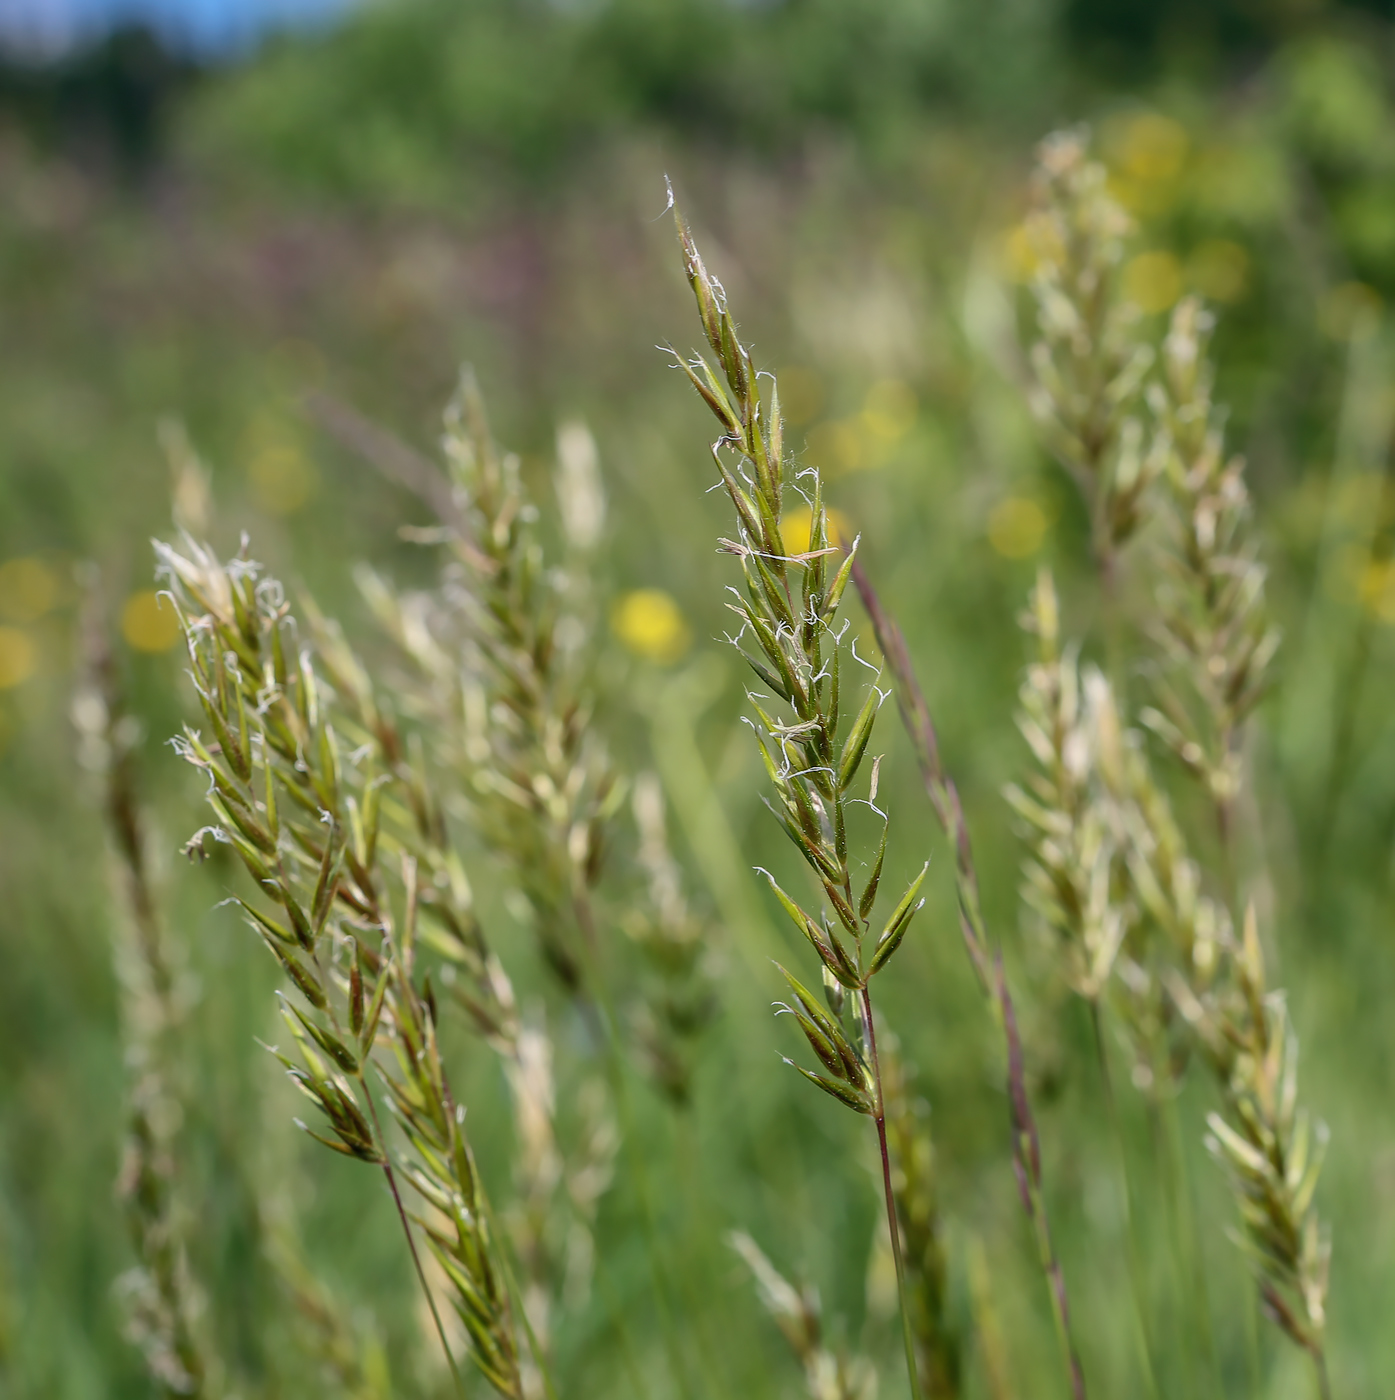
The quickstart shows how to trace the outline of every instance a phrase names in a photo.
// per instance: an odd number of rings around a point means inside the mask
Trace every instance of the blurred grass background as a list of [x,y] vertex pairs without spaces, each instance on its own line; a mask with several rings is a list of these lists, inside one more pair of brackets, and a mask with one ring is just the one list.
[[[699,1395],[798,1394],[799,1377],[720,1236],[737,1226],[821,1291],[836,1335],[884,1360],[896,1347],[868,1142],[778,1065],[763,956],[782,936],[744,866],[786,859],[759,804],[755,757],[735,722],[741,686],[721,637],[724,511],[708,487],[702,407],[652,347],[697,339],[664,204],[669,174],[765,365],[780,369],[790,416],[905,626],[971,814],[991,921],[1006,939],[1023,1001],[1056,1215],[1095,1394],[1139,1394],[1121,1243],[1122,1213],[1084,1027],[1019,934],[1016,845],[999,789],[1023,761],[1011,718],[1023,648],[1014,620],[1037,562],[1053,564],[1076,608],[1089,607],[1082,518],[1068,484],[1040,452],[1013,381],[1023,243],[1015,236],[1034,141],[1056,124],[1088,119],[1141,236],[1126,275],[1139,302],[1159,316],[1188,288],[1212,299],[1233,444],[1248,456],[1287,644],[1254,746],[1278,965],[1303,1042],[1306,1095],[1334,1132],[1320,1200],[1334,1226],[1333,1365],[1339,1393],[1373,1395],[1395,1370],[1395,1130],[1390,1111],[1395,805],[1392,325],[1395,272],[1395,33],[1378,5],[990,0],[767,0],[396,0],[217,58],[131,27],[54,54],[12,49],[0,68],[0,1210],[0,1388],[17,1397],[143,1396],[149,1386],[120,1329],[111,1287],[130,1259],[112,1196],[125,1089],[101,818],[66,716],[74,680],[78,564],[95,561],[145,734],[144,763],[196,1011],[188,1028],[190,1196],[209,1311],[242,1395],[315,1394],[286,1357],[287,1320],[256,1242],[256,1199],[271,1185],[298,1203],[310,1258],[344,1304],[378,1320],[402,1395],[437,1389],[392,1220],[366,1173],[304,1153],[271,1062],[271,968],[221,900],[231,872],[181,868],[172,852],[199,820],[199,800],[162,741],[180,721],[175,640],[150,605],[150,536],[167,530],[169,481],[155,428],[177,417],[212,467],[221,546],[250,530],[256,554],[371,638],[349,577],[355,559],[423,579],[429,562],[395,535],[422,510],[327,436],[304,407],[311,390],[336,395],[428,451],[460,361],[477,365],[500,431],[544,490],[558,424],[580,415],[597,435],[609,499],[599,722],[637,764],[660,758],[685,856],[715,922],[725,1002],[688,1115],[638,1103],[663,1240],[687,1317]],[[1011,1395],[1057,1394],[1050,1327],[1014,1198],[994,1048],[954,927],[947,862],[887,725],[904,869],[935,849],[939,883],[888,1002],[939,1135],[956,1311],[968,1325],[972,1260],[983,1260],[1007,1345]],[[1201,1093],[1184,1104],[1204,1214],[1217,1354],[1213,1394],[1306,1394],[1304,1370],[1258,1324],[1218,1174],[1200,1150]],[[653,1308],[624,1191],[601,1207],[602,1280],[559,1337],[569,1396],[632,1393],[612,1319]],[[487,1174],[507,1172],[507,1110],[493,1068],[458,1046]],[[1145,1184],[1152,1152],[1140,1109],[1128,1145]],[[1163,1322],[1176,1300],[1160,1242],[1154,1285]],[[646,1349],[636,1362],[653,1395],[675,1393]],[[518,938],[519,981],[543,994]],[[970,1393],[991,1393],[975,1359]]]

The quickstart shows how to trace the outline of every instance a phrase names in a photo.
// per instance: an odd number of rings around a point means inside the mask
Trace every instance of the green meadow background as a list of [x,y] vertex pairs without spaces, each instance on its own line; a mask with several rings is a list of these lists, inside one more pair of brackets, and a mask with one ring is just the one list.
[[[381,1336],[395,1396],[447,1394],[377,1177],[304,1142],[274,1060],[273,967],[223,899],[238,878],[229,863],[187,868],[177,847],[202,820],[199,788],[164,742],[186,715],[176,640],[153,605],[150,537],[171,529],[160,422],[181,421],[211,469],[219,547],[250,534],[253,555],[336,613],[370,657],[384,653],[351,580],[355,560],[424,583],[434,561],[397,534],[424,511],[326,433],[308,405],[316,394],[344,401],[429,453],[461,362],[475,365],[497,428],[548,500],[558,426],[581,418],[598,443],[609,510],[597,571],[596,723],[626,763],[660,772],[693,898],[707,920],[722,1012],[703,1040],[693,1104],[676,1113],[635,1076],[635,1134],[684,1356],[681,1379],[668,1366],[629,1158],[599,1206],[597,1275],[557,1325],[565,1397],[794,1397],[803,1381],[723,1235],[747,1229],[782,1270],[818,1287],[833,1341],[877,1360],[883,1398],[906,1391],[867,1125],[800,1084],[778,1059],[795,1041],[771,1016],[775,954],[799,959],[748,866],[790,869],[740,714],[742,676],[723,635],[726,513],[712,485],[706,414],[658,346],[698,339],[665,200],[669,177],[762,365],[779,371],[796,445],[828,475],[830,497],[904,626],[970,814],[990,921],[1006,945],[1021,1006],[1055,1219],[1092,1395],[1145,1395],[1125,1261],[1125,1207],[1085,1019],[1037,952],[1016,900],[1020,852],[1001,790],[1026,761],[1011,718],[1026,648],[1015,621],[1039,564],[1057,570],[1073,633],[1092,625],[1085,519],[1067,481],[1039,448],[1018,387],[1025,250],[1019,227],[1036,139],[1085,120],[1139,229],[1124,277],[1155,322],[1188,289],[1212,301],[1231,444],[1247,456],[1284,643],[1277,685],[1254,727],[1254,863],[1272,963],[1303,1041],[1303,1092],[1333,1134],[1319,1205],[1332,1226],[1331,1355],[1336,1394],[1375,1397],[1395,1378],[1395,906],[1395,485],[1390,476],[1395,413],[1395,31],[1377,5],[991,0],[451,0],[397,0],[216,68],[198,68],[133,31],[39,69],[12,58],[0,71],[0,1394],[28,1400],[150,1395],[138,1352],[123,1339],[114,1283],[132,1261],[114,1194],[127,1085],[112,939],[119,928],[96,788],[70,722],[82,581],[95,575],[131,696],[171,930],[185,967],[183,1177],[208,1325],[239,1397],[324,1394],[259,1242],[259,1202],[290,1203],[314,1268],[348,1313]],[[930,1111],[968,1395],[1043,1400],[1065,1392],[1011,1172],[999,1051],[956,932],[950,861],[889,714],[881,733],[897,877],[932,857],[931,902],[901,954],[884,1003]],[[1208,1090],[1198,1082],[1180,1102],[1203,1235],[1209,1341],[1182,1286],[1142,1100],[1122,1094],[1125,1145],[1164,1396],[1298,1397],[1311,1393],[1306,1365],[1257,1315],[1222,1178],[1200,1143]],[[481,900],[531,1015],[546,1015],[562,1052],[563,1099],[603,1071],[475,852]],[[506,1197],[511,1129],[497,1066],[462,1033],[450,1047],[487,1179]]]

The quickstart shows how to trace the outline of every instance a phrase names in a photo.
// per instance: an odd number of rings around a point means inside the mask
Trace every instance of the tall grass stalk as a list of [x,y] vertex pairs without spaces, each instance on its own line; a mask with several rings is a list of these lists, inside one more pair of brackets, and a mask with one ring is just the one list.
[[1040,144],[1034,182],[1034,205],[1025,229],[1035,260],[1032,288],[1038,311],[1039,337],[1028,352],[1034,378],[1028,398],[1048,446],[1082,493],[1090,513],[1092,553],[1104,583],[1107,607],[1113,609],[1119,551],[1143,520],[1145,495],[1162,468],[1141,420],[1144,381],[1154,352],[1136,333],[1138,309],[1118,292],[1126,236],[1132,231],[1132,220],[1108,192],[1105,168],[1086,158],[1085,131],[1059,131]]
[[[1077,655],[1060,648],[1058,600],[1049,574],[1043,570],[1022,622],[1037,638],[1038,656],[1020,687],[1019,728],[1039,765],[1026,790],[1009,783],[1005,795],[1021,820],[1030,844],[1023,899],[1052,937],[1052,951],[1068,987],[1085,1003],[1122,1206],[1125,1253],[1137,1345],[1151,1394],[1158,1394],[1155,1354],[1141,1254],[1135,1224],[1134,1191],[1110,1061],[1102,1001],[1117,986],[1112,978],[1129,927],[1128,912],[1117,897],[1124,857],[1115,809],[1102,798],[1097,774],[1117,748],[1118,723],[1107,681],[1094,667],[1081,668]],[[1146,1028],[1131,1023],[1135,1061],[1146,1061]]]
[[957,1400],[963,1393],[962,1337],[949,1312],[947,1238],[941,1213],[938,1152],[928,1124],[928,1106],[914,1096],[910,1072],[894,1039],[883,1044],[881,1058],[894,1195],[904,1243],[907,1299],[919,1373],[928,1400]]
[[[1153,642],[1148,674],[1153,702],[1137,716],[1199,787],[1215,817],[1212,842],[1188,842],[1152,769],[1141,736],[1128,725],[1130,706],[1122,669],[1088,678],[1093,702],[1075,762],[1085,801],[1070,809],[1018,805],[1039,833],[1035,868],[1048,872],[1061,840],[1080,844],[1083,822],[1092,817],[1104,832],[1110,854],[1100,902],[1120,924],[1114,978],[1136,1048],[1187,1027],[1220,1086],[1222,1111],[1208,1114],[1208,1145],[1227,1170],[1241,1215],[1240,1239],[1255,1267],[1266,1311],[1284,1332],[1311,1355],[1322,1395],[1328,1391],[1324,1332],[1329,1246],[1312,1207],[1324,1135],[1297,1106],[1297,1044],[1281,998],[1267,983],[1253,903],[1244,900],[1235,839],[1235,803],[1245,781],[1242,741],[1245,723],[1265,689],[1278,635],[1266,618],[1264,583],[1241,459],[1226,455],[1207,349],[1211,320],[1190,297],[1175,308],[1158,357],[1144,341],[1137,319],[1103,276],[1076,276],[1081,248],[1095,247],[1094,261],[1117,265],[1122,228],[1109,212],[1102,168],[1087,158],[1082,133],[1066,133],[1043,144],[1044,210],[1037,215],[1038,380],[1033,400],[1067,466],[1082,442],[1059,432],[1083,402],[1078,379],[1060,373],[1056,344],[1068,344],[1071,364],[1137,364],[1138,375],[1104,380],[1096,434],[1138,443],[1124,480],[1139,487],[1122,515],[1111,506],[1120,472],[1074,471],[1095,518],[1122,522],[1111,543],[1121,545],[1149,516],[1158,522],[1160,542],[1141,552],[1145,600],[1138,631]],[[1082,930],[1081,911],[1071,901],[1047,900],[1042,913]],[[1145,451],[1137,411],[1140,388],[1153,415],[1152,441]],[[1102,588],[1115,595],[1119,556],[1100,558]],[[1045,709],[1048,684],[1030,672],[1025,690]],[[1214,852],[1210,871],[1189,853],[1192,845]],[[1043,604],[1039,585],[1036,631],[1056,603]],[[1110,629],[1114,655],[1121,635],[1117,615]],[[1159,371],[1140,386],[1154,362]]]
[[[611,920],[593,908],[626,792],[633,792],[638,840],[637,864],[646,881],[621,890],[622,922],[641,948],[648,975],[634,1015],[655,1081],[676,1104],[687,1101],[697,1040],[716,1014],[715,989],[703,963],[704,938],[680,886],[677,866],[666,854],[665,822],[643,775],[629,776],[605,752],[591,723],[594,707],[586,685],[595,607],[589,576],[604,531],[606,505],[594,440],[578,421],[558,431],[557,509],[551,512],[524,484],[517,457],[495,444],[477,382],[467,368],[447,413],[443,445],[448,475],[382,428],[325,395],[312,400],[315,413],[337,437],[428,504],[439,523],[407,536],[442,549],[446,560],[437,590],[404,594],[370,569],[357,572],[366,599],[415,672],[402,683],[415,708],[430,716],[439,756],[467,795],[472,826],[517,871],[551,966],[572,989],[590,995],[575,979],[583,957],[564,952],[569,935]],[[592,947],[597,998],[608,995],[614,949]],[[551,513],[564,546],[560,563],[543,549],[541,527]],[[655,743],[656,757],[666,758],[667,746]]]
[[[394,806],[393,774],[376,771],[371,752],[345,748],[329,715],[325,682],[300,635],[282,587],[243,551],[227,564],[188,537],[181,548],[156,546],[188,640],[192,685],[212,735],[186,726],[178,751],[204,775],[216,823],[197,834],[188,848],[197,855],[209,839],[230,844],[262,894],[256,902],[233,897],[278,963],[291,993],[280,998],[292,1053],[275,1052],[294,1082],[322,1113],[329,1133],[305,1129],[328,1148],[382,1169],[452,1373],[461,1382],[420,1257],[393,1157],[426,1213],[414,1219],[448,1281],[448,1295],[469,1336],[472,1359],[491,1385],[510,1400],[524,1400],[513,1311],[503,1282],[500,1245],[489,1222],[483,1188],[437,1045],[437,1000],[430,975],[418,966],[421,921],[436,911],[420,898],[419,865],[411,850],[410,805]],[[384,1131],[368,1071],[378,1080],[406,1147],[395,1151]]]
[[[330,426],[431,505],[439,524],[412,537],[446,552],[441,587],[429,593],[402,594],[380,575],[359,569],[360,589],[411,669],[400,687],[430,726],[432,759],[466,800],[469,824],[514,873],[547,965],[585,1014],[603,1056],[621,1127],[620,1138],[655,1283],[653,1296],[674,1382],[686,1394],[692,1366],[686,1361],[630,1097],[628,1044],[612,984],[616,951],[601,937],[618,923],[626,924],[647,965],[634,1018],[647,1065],[658,1087],[678,1106],[688,1099],[693,1046],[715,1013],[715,997],[702,965],[702,942],[689,914],[648,801],[648,831],[641,830],[639,864],[648,879],[623,890],[623,914],[597,907],[599,887],[628,784],[597,738],[585,681],[590,606],[586,575],[604,524],[604,497],[590,435],[575,423],[559,434],[560,533],[569,551],[564,569],[549,566],[539,527],[544,512],[523,484],[518,458],[496,445],[475,378],[467,369],[447,413],[443,441],[446,475],[372,425],[331,405]],[[519,1085],[518,1044],[494,1040],[509,1062],[509,1082]]]
[[[1105,169],[1086,157],[1086,132],[1057,132],[1039,146],[1032,211],[1025,227],[1036,261],[1032,283],[1038,336],[1028,352],[1035,381],[1027,394],[1047,446],[1078,487],[1090,513],[1092,554],[1100,578],[1108,673],[1118,684],[1127,664],[1120,586],[1120,552],[1146,519],[1149,489],[1163,470],[1162,441],[1144,425],[1145,380],[1155,353],[1136,331],[1140,312],[1120,290],[1123,254],[1134,223],[1108,191]],[[1107,812],[1091,790],[1087,749],[1104,714],[1099,702],[1101,677],[1086,672],[1085,704],[1075,655],[1049,655],[1044,652],[1022,688],[1023,731],[1041,767],[1030,798],[1013,784],[1007,794],[1032,834],[1032,861],[1028,866],[1027,900],[1063,941],[1060,950],[1068,961],[1083,954],[1092,964],[1084,974],[1067,967],[1066,981],[1086,1000],[1123,1203],[1125,1242],[1139,1343],[1151,1393],[1158,1394],[1158,1380],[1132,1200],[1135,1193],[1111,1075],[1102,1002],[1128,923],[1117,897],[1121,849]],[[1029,613],[1039,638],[1056,623]]]
[[[131,1331],[159,1388],[166,1395],[218,1396],[230,1392],[226,1364],[215,1340],[216,1326],[203,1323],[207,1297],[188,1260],[186,1225],[193,1214],[175,1128],[189,1113],[189,1083],[179,1067],[190,1022],[191,977],[184,971],[180,948],[168,933],[138,763],[141,729],[131,713],[94,582],[83,621],[83,671],[72,709],[83,764],[102,780],[106,816],[130,938],[117,946],[117,970],[127,1001],[127,1056],[140,1075],[133,1092],[131,1123],[118,1189],[126,1207],[140,1264],[117,1285],[132,1309]],[[376,1333],[361,1317],[350,1321],[305,1260],[286,1188],[287,1163],[270,1163],[264,1153],[255,1164],[256,1229],[268,1262],[302,1326],[289,1329],[290,1355],[275,1353],[275,1373],[297,1353],[319,1365],[325,1399],[384,1400],[390,1389],[386,1359]],[[179,430],[168,424],[162,433],[175,472],[175,516],[205,518],[207,482],[202,468]]]
[[[896,1271],[908,1377],[913,1397],[920,1390],[886,1125],[886,1099],[870,983],[897,951],[918,908],[928,862],[910,883],[877,934],[872,929],[891,824],[876,804],[880,758],[873,759],[866,799],[851,796],[886,692],[867,681],[845,735],[842,685],[855,665],[875,670],[859,656],[837,614],[853,568],[857,544],[845,550],[831,542],[818,471],[792,472],[786,460],[777,385],[764,406],[753,364],[736,331],[721,286],[708,272],[681,218],[679,235],[704,334],[721,374],[703,358],[675,358],[722,428],[711,452],[736,513],[737,537],[720,545],[741,562],[743,588],[731,590],[730,608],[743,624],[731,640],[764,689],[746,692],[755,717],[751,723],[775,800],[770,809],[815,876],[825,905],[815,918],[766,873],[772,891],[795,927],[818,956],[828,1008],[791,973],[781,968],[794,999],[781,1009],[794,1017],[824,1071],[798,1071],[841,1104],[872,1118],[877,1132],[888,1226]],[[881,836],[867,847],[869,877],[855,893],[851,864],[850,807],[856,801],[882,820]],[[788,551],[781,530],[786,492],[806,500],[812,517],[807,550]],[[845,1010],[856,1018],[856,1046],[845,1028]]]
[[151,863],[145,811],[140,796],[136,757],[141,728],[126,706],[118,666],[97,606],[95,586],[84,621],[84,677],[71,707],[84,763],[102,784],[102,806],[111,843],[121,931],[115,957],[123,998],[123,1015],[128,1064],[134,1076],[117,1190],[138,1262],[118,1280],[117,1290],[125,1306],[127,1334],[140,1349],[153,1382],[166,1397],[215,1397],[222,1393],[222,1367],[200,1318],[206,1299],[190,1265],[187,1234],[191,1212],[180,1178],[178,1126],[184,1117],[177,1037],[185,1020],[187,991],[179,986],[178,961],[164,926]]

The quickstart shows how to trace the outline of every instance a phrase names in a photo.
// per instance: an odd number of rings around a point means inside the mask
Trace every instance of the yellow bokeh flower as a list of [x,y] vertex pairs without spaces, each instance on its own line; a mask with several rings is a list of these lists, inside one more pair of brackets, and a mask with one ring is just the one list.
[[1359,578],[1358,591],[1362,602],[1366,608],[1382,622],[1388,624],[1395,623],[1395,562],[1387,560],[1373,560],[1366,565]]
[[1189,145],[1188,134],[1179,122],[1158,113],[1145,112],[1131,116],[1107,136],[1106,143],[1113,161],[1129,178],[1150,182],[1174,180],[1182,171]]
[[1036,502],[1024,497],[1008,497],[997,504],[990,513],[987,528],[988,539],[994,550],[1006,558],[1021,559],[1036,553],[1044,539],[1048,524],[1045,512]]
[[178,616],[171,600],[163,598],[148,589],[130,595],[123,608],[120,623],[122,634],[128,644],[139,651],[154,653],[167,651],[178,642],[180,635]]
[[850,420],[832,420],[821,423],[809,431],[807,438],[807,460],[826,476],[836,476],[859,471],[871,465],[870,455],[858,419]]
[[1182,269],[1176,256],[1168,250],[1139,253],[1126,264],[1123,274],[1123,288],[1126,296],[1145,313],[1155,313],[1165,311],[1175,304],[1181,294],[1183,286]]
[[1028,215],[1021,224],[1015,226],[1004,235],[1000,251],[1000,260],[1005,274],[1009,280],[1024,284],[1031,281],[1043,265],[1059,263],[1066,254],[1056,222],[1039,210]]
[[33,640],[28,633],[16,627],[0,626],[0,690],[8,689],[19,685],[28,679],[37,668],[37,649]]
[[1165,213],[1176,201],[1190,143],[1185,130],[1177,121],[1157,113],[1143,112],[1117,117],[1105,125],[1102,143],[1110,169],[1108,188],[1111,195],[1132,214],[1143,216],[1156,216]]
[[0,566],[0,617],[15,622],[33,622],[45,615],[58,601],[60,581],[55,571],[42,560],[32,557],[12,558]]
[[873,437],[888,445],[897,443],[914,427],[919,409],[917,397],[913,389],[900,379],[886,379],[875,382],[866,393],[860,421]]
[[1000,260],[1004,274],[1011,281],[1023,284],[1030,282],[1035,275],[1041,262],[1027,226],[1019,223],[1003,236],[1000,252]]
[[1353,281],[1342,284],[1328,292],[1319,304],[1318,323],[1323,332],[1334,340],[1365,340],[1370,338],[1378,328],[1383,303],[1379,293],[1367,284]]
[[690,630],[675,599],[663,589],[645,588],[627,592],[616,601],[611,614],[612,630],[632,653],[645,659],[665,663],[675,662],[685,654],[691,643]]
[[[791,555],[806,553],[809,549],[812,524],[812,512],[808,506],[801,506],[784,512],[781,521],[781,534],[787,552]],[[848,521],[840,511],[831,508],[827,510],[827,528],[830,544],[846,546],[851,543],[854,536]]]
[[254,495],[259,506],[268,513],[282,515],[292,514],[309,502],[319,481],[313,464],[297,446],[289,442],[274,442],[256,449],[249,461],[248,472]]
[[1239,300],[1248,290],[1250,259],[1244,248],[1230,240],[1213,239],[1202,242],[1190,255],[1187,265],[1187,279],[1204,297],[1217,302],[1228,303]]

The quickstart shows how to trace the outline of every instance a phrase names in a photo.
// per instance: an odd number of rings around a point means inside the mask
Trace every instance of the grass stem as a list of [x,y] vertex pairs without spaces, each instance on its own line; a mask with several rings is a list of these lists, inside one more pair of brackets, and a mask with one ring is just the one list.
[[419,1283],[429,1308],[438,1337],[458,1392],[462,1397],[467,1394],[458,1366],[448,1341],[435,1299],[426,1277],[417,1246],[387,1151],[386,1142],[377,1108],[364,1075],[360,1074],[359,1080],[369,1106],[375,1132],[384,1156],[382,1167],[397,1211]]
[[1148,1393],[1157,1400],[1159,1393],[1154,1357],[1154,1346],[1150,1335],[1141,1257],[1135,1232],[1131,1183],[1126,1148],[1103,1026],[1103,1014],[1097,997],[1088,1001],[1095,1052],[1100,1073],[1109,1131],[1113,1141],[1122,1205],[1126,1252],[1140,1357],[1146,1377]]
[[1162,1149],[1158,1158],[1166,1162],[1173,1205],[1174,1228],[1173,1239],[1178,1242],[1182,1257],[1179,1290],[1187,1295],[1194,1318],[1193,1324],[1204,1364],[1210,1371],[1210,1389],[1219,1395],[1221,1389],[1220,1374],[1199,1230],[1183,1132],[1175,1094],[1162,1094],[1158,1114]]
[[544,1348],[528,1315],[524,1295],[520,1287],[510,1258],[511,1250],[505,1242],[507,1238],[492,1207],[487,1192],[481,1183],[479,1190],[480,1205],[493,1236],[500,1241],[499,1259],[509,1294],[518,1313],[543,1385],[545,1400],[558,1400],[558,1394]]
[[872,1005],[869,988],[864,985],[860,992],[861,1012],[874,1082],[875,1104],[875,1118],[881,1157],[884,1191],[890,1237],[897,1279],[899,1307],[910,1391],[913,1400],[920,1400],[921,1394],[905,1275],[906,1271],[895,1200],[885,1120],[885,1109],[880,1061],[877,1049]]
[[1318,1345],[1312,1352],[1316,1374],[1318,1393],[1321,1400],[1332,1400],[1332,1392],[1328,1367],[1324,1348]]

